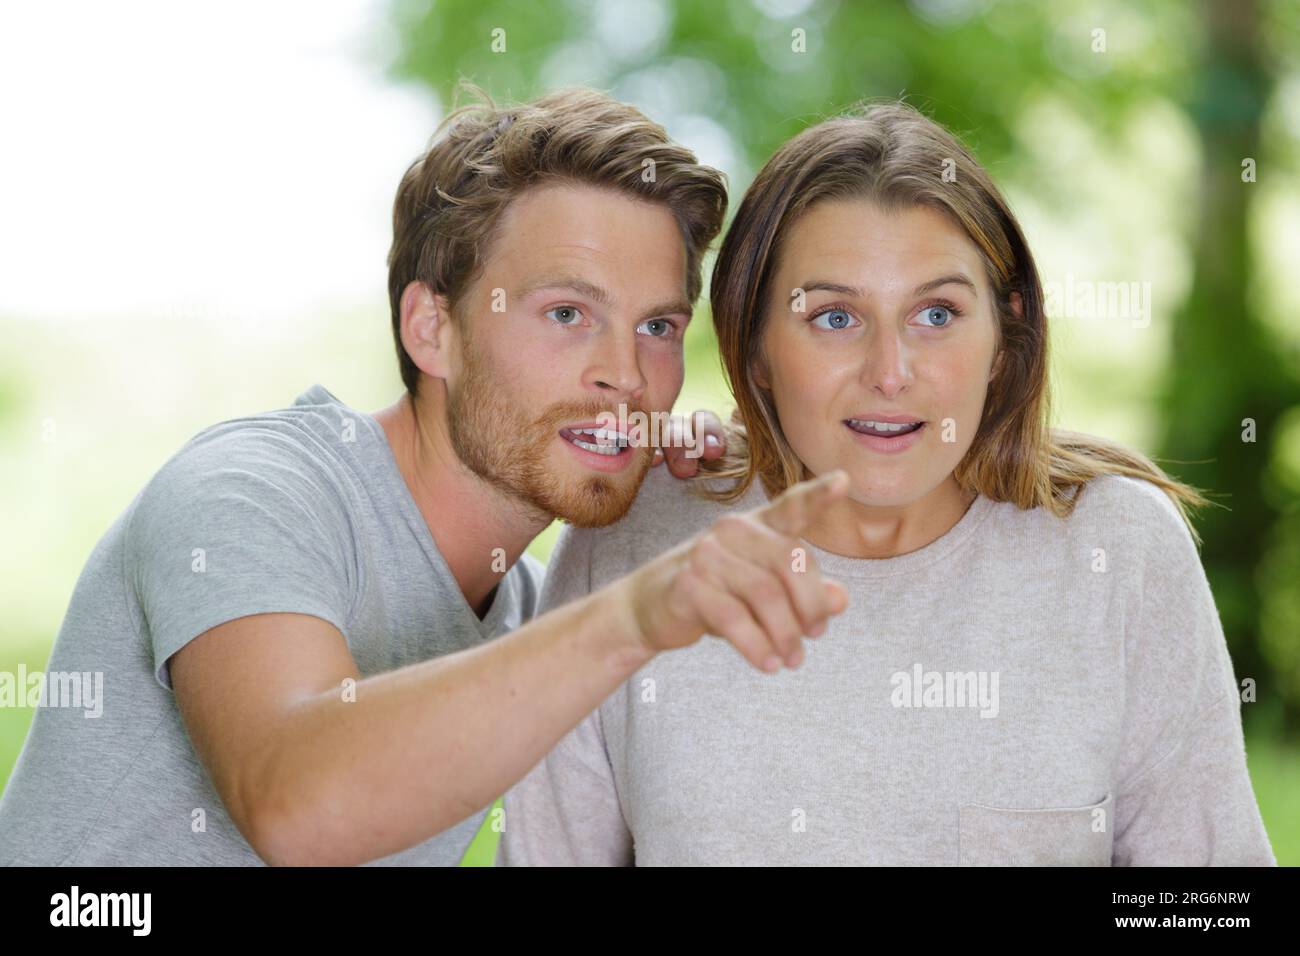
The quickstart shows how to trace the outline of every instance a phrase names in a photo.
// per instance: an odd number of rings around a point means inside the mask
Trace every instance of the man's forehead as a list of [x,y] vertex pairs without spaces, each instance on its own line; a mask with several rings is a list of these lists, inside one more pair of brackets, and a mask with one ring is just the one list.
[[685,256],[685,242],[675,217],[668,206],[610,188],[558,183],[531,187],[511,200],[498,220],[497,239],[500,246],[537,246],[536,239],[544,236],[543,248],[567,251],[575,255],[608,253],[613,250],[625,251],[630,248],[642,257],[653,252],[665,257]]
[[665,304],[677,299],[689,315],[685,254],[679,248],[674,255],[661,249],[646,249],[643,243],[620,242],[560,242],[532,245],[506,240],[487,264],[488,271],[508,276],[503,283],[514,297],[523,297],[545,290],[571,290],[602,305],[613,306],[623,304],[643,306],[648,299]]
[[544,229],[560,242],[580,244],[591,238],[616,238],[629,230],[653,230],[663,234],[676,233],[680,243],[681,237],[674,215],[667,205],[609,187],[567,183],[544,183],[527,188],[509,200],[499,219],[500,224],[513,231]]
[[604,308],[633,311],[639,314],[691,314],[685,242],[670,209],[607,189],[562,183],[534,186],[512,200],[498,219],[483,251],[482,270],[473,283],[478,289],[503,289],[510,300],[517,301],[546,289],[582,297]]

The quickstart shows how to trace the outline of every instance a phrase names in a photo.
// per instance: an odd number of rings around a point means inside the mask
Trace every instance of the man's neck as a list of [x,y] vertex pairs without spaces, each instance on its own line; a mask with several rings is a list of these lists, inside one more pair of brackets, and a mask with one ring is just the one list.
[[529,543],[550,523],[551,516],[541,514],[499,490],[464,467],[452,447],[445,426],[445,412],[437,401],[422,402],[418,419],[406,393],[396,403],[372,415],[383,428],[402,477],[469,606],[482,618],[491,606],[497,584],[519,558]]

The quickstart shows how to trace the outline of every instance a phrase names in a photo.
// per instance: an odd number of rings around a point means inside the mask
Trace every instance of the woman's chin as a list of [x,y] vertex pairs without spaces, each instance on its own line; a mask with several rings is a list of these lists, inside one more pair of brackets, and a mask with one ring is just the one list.
[[900,476],[895,480],[882,480],[882,476],[869,470],[860,468],[850,469],[846,467],[850,477],[849,497],[856,502],[869,507],[896,508],[913,504],[925,496],[930,489],[925,482],[913,477]]
[[867,507],[878,508],[900,508],[911,504],[916,500],[916,496],[903,494],[857,493],[851,490],[848,497],[856,503]]
[[849,498],[866,507],[895,508],[913,504],[935,490],[951,473],[936,477],[922,472],[911,463],[901,468],[902,462],[895,459],[865,462],[851,458],[847,460],[832,459],[818,462],[816,466],[805,465],[805,472],[809,477],[827,474],[835,470],[844,470],[850,477]]

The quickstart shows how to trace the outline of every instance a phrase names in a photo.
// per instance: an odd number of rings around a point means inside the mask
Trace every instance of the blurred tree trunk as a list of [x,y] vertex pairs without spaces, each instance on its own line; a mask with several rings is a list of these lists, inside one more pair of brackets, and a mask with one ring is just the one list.
[[[1254,272],[1248,229],[1257,183],[1243,181],[1243,160],[1256,159],[1258,177],[1268,177],[1270,167],[1259,157],[1261,119],[1272,86],[1260,46],[1260,17],[1256,0],[1204,0],[1205,61],[1187,107],[1199,133],[1202,157],[1198,195],[1199,221],[1192,243],[1194,275],[1189,297],[1175,317],[1163,409],[1165,428],[1159,456],[1185,479],[1207,491],[1230,510],[1212,507],[1203,511],[1197,524],[1204,537],[1203,559],[1217,599],[1238,680],[1253,676],[1258,682],[1259,701],[1294,734],[1300,703],[1285,682],[1260,679],[1277,670],[1263,655],[1260,623],[1261,593],[1256,569],[1280,515],[1261,493],[1275,427],[1283,411],[1300,401],[1300,384],[1278,358],[1278,345],[1253,309],[1249,294]],[[1254,421],[1255,443],[1243,441],[1246,418]],[[1252,719],[1252,707],[1245,708],[1244,719]]]

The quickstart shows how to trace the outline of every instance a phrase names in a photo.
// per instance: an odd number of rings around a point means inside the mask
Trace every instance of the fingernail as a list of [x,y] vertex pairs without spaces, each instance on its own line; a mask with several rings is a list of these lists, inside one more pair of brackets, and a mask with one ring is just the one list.
[[714,434],[708,434],[705,439],[706,447],[718,447],[720,443],[719,439]]

